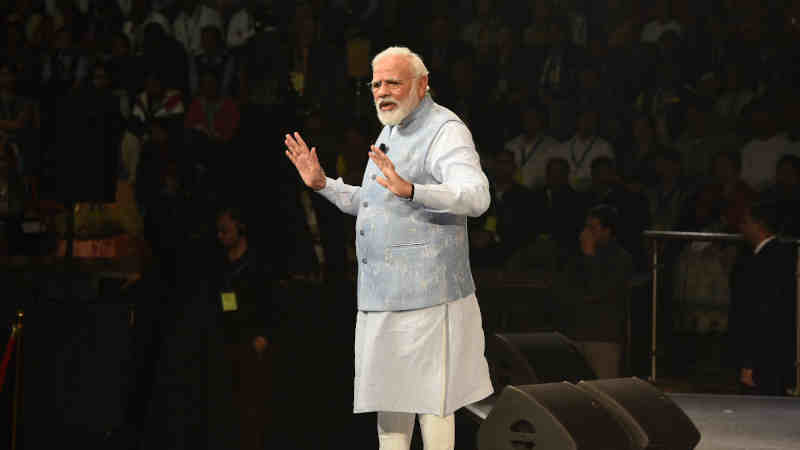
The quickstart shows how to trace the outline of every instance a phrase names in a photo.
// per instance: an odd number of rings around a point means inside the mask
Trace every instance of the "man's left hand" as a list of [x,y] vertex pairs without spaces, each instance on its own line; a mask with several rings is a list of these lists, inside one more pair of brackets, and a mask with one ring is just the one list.
[[410,198],[412,194],[412,184],[400,177],[395,170],[394,165],[385,153],[373,145],[369,154],[370,158],[373,162],[383,173],[384,177],[377,177],[376,181],[383,186],[396,195],[403,198]]

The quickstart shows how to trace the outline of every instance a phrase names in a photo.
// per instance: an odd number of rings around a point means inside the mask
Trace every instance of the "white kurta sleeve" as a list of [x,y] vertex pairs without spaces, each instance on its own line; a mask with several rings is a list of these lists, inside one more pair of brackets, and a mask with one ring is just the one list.
[[413,201],[437,212],[476,217],[484,213],[489,207],[490,199],[488,180],[480,165],[480,159],[469,131],[462,122],[449,122],[442,127],[432,144],[426,162],[426,168],[440,184],[415,184]]
[[326,177],[326,186],[316,192],[323,196],[339,208],[342,212],[353,215],[358,215],[359,205],[360,186],[354,186],[346,184],[342,181],[342,178],[334,179]]

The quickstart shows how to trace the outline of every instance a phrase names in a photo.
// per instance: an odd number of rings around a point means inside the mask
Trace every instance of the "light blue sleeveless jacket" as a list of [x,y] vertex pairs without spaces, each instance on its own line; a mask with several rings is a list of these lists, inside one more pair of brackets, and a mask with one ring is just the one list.
[[[475,289],[469,263],[467,226],[466,217],[427,210],[423,205],[396,196],[375,181],[375,176],[382,176],[380,169],[370,160],[365,171],[360,192],[356,228],[356,249],[358,257],[358,309],[364,311],[398,311],[424,308],[459,299],[473,293]],[[420,185],[440,183],[426,170],[425,165],[432,142],[445,123],[460,120],[453,112],[433,102],[430,96],[426,95],[415,110],[400,124],[394,127],[385,126],[374,145],[385,146],[398,174],[407,181]]]

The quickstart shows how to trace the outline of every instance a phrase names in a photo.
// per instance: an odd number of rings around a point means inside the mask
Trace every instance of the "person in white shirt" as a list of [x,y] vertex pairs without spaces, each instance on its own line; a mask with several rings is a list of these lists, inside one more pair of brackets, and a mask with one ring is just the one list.
[[181,10],[173,24],[174,36],[184,47],[188,54],[193,55],[199,54],[202,50],[202,29],[207,26],[212,25],[217,27],[218,29],[223,30],[223,20],[219,12],[212,8],[196,0],[183,0]]
[[232,15],[228,24],[226,41],[229,48],[233,49],[245,45],[250,38],[256,34],[256,24],[254,19],[248,8],[243,6]]
[[453,450],[455,441],[454,411],[489,396],[493,391],[484,354],[484,336],[468,258],[466,217],[477,217],[487,211],[490,201],[489,186],[468,128],[453,112],[433,102],[428,90],[428,71],[420,57],[406,48],[390,47],[373,58],[373,79],[370,83],[378,116],[384,127],[371,151],[361,187],[326,177],[313,147],[310,151],[298,132],[285,137],[286,153],[305,183],[347,213],[357,215],[358,299],[355,346],[354,413],[377,411],[380,450],[408,450],[417,414],[425,450]]
[[615,159],[615,153],[610,143],[597,135],[598,111],[591,105],[587,105],[579,111],[576,134],[570,139],[564,142],[553,152],[555,156],[566,159],[570,166],[570,184],[575,191],[586,192],[591,186],[591,167],[594,160],[600,157]]
[[670,0],[658,0],[654,8],[655,12],[655,18],[643,26],[641,37],[641,43],[657,43],[663,33],[670,30],[674,31],[680,36],[684,32],[681,24],[671,17],[671,9]]
[[800,156],[800,146],[789,140],[787,133],[779,131],[779,125],[776,121],[775,108],[764,101],[752,104],[749,110],[750,122],[754,129],[756,136],[741,149],[742,161],[742,178],[749,186],[757,191],[762,192],[774,183],[773,179],[775,168],[781,157],[788,154]]
[[534,189],[545,185],[547,163],[558,146],[558,141],[544,133],[547,127],[547,108],[532,102],[525,105],[522,110],[522,118],[523,132],[519,135],[505,144],[505,149],[514,155],[514,161],[518,171],[515,175],[515,181],[529,188]]

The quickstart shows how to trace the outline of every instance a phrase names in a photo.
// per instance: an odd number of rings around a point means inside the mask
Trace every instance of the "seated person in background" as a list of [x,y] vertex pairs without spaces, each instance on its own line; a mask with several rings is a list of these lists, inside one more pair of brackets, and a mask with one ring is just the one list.
[[515,168],[513,153],[502,151],[495,158],[493,176],[490,180],[490,188],[492,200],[488,211],[478,218],[470,220],[470,238],[473,263],[478,267],[500,267],[504,265],[511,254],[528,240],[534,238],[533,217],[536,212],[532,207],[531,191],[513,180]]
[[792,245],[782,243],[776,239],[777,212],[774,204],[760,203],[749,208],[740,226],[740,230],[746,241],[755,250],[739,259],[731,275],[732,294],[730,311],[729,327],[739,370],[739,378],[744,387],[762,395],[787,395],[787,390],[794,385],[793,362],[795,358],[796,302],[796,251]]
[[248,228],[239,208],[224,207],[217,214],[217,237],[224,251],[216,273],[212,296],[217,302],[217,310],[222,317],[225,340],[225,355],[231,364],[234,407],[237,411],[242,449],[264,449],[264,430],[268,421],[268,394],[270,387],[270,346],[280,318],[280,312],[275,306],[271,292],[272,270],[248,244]]
[[763,195],[764,198],[776,204],[779,222],[777,232],[783,235],[800,238],[800,196],[800,157],[793,155],[784,155],[777,163],[775,174],[775,185]]
[[202,88],[200,79],[203,73],[210,71],[216,74],[219,85],[219,89],[222,95],[233,95],[233,85],[236,75],[236,61],[234,56],[226,49],[220,29],[214,25],[207,25],[202,30],[202,51],[198,54],[189,56],[189,86],[191,95],[198,95]]
[[561,320],[566,332],[582,350],[598,378],[616,378],[620,376],[623,344],[626,338],[625,330],[629,284],[633,274],[633,262],[630,254],[621,247],[616,238],[616,232],[619,216],[613,206],[599,205],[589,210],[580,239],[581,254],[570,260],[561,276],[557,277],[552,289],[563,315]]
[[553,155],[567,160],[570,165],[570,183],[575,191],[582,192],[588,190],[591,184],[591,170],[593,162],[598,158],[602,157],[613,159],[615,154],[610,144],[604,139],[597,135],[597,128],[598,116],[597,105],[588,104],[583,106],[578,115],[577,129],[575,135],[567,141],[562,143]]
[[156,118],[175,118],[184,115],[184,103],[182,94],[179,90],[171,88],[163,83],[162,69],[152,68],[146,72],[143,91],[136,97],[132,111],[132,120],[129,126],[131,133],[138,137],[141,144],[149,140],[149,123]]
[[690,98],[686,103],[686,128],[676,140],[673,146],[681,155],[684,174],[692,183],[701,184],[707,181],[708,172],[714,155],[722,151],[730,151],[737,150],[741,147],[742,143],[739,137],[732,133],[724,131],[719,125],[719,121],[714,112],[710,101],[697,98]]
[[556,140],[546,134],[547,122],[547,109],[535,103],[528,103],[522,109],[522,119],[523,133],[506,143],[505,150],[512,152],[514,156],[514,161],[518,168],[515,177],[516,181],[533,190],[545,184],[545,169],[551,154],[558,144]]
[[748,106],[750,124],[755,135],[741,150],[741,179],[756,191],[762,192],[768,188],[771,183],[775,168],[777,163],[784,154],[791,154],[800,157],[800,146],[789,140],[788,134],[781,129],[782,124],[779,119],[778,110],[776,106],[767,100],[762,100]]
[[663,150],[656,155],[655,166],[658,177],[657,184],[646,191],[652,219],[651,228],[657,230],[675,230],[678,225],[679,220],[683,217],[684,211],[687,206],[690,192],[681,176],[681,155],[675,151]]
[[711,197],[713,203],[721,208],[721,216],[722,228],[719,232],[737,232],[748,207],[755,201],[757,194],[750,186],[741,179],[742,161],[741,153],[736,152],[723,152],[716,154],[712,161],[711,175],[712,181],[702,191],[702,197]]
[[535,226],[531,231],[536,233],[535,241],[517,251],[507,264],[508,269],[517,271],[535,268],[548,268],[555,269],[562,266],[565,258],[574,256],[578,251],[578,237],[583,225],[586,209],[584,196],[574,191],[569,184],[569,164],[564,158],[552,158],[547,161],[546,170],[546,185],[533,193],[530,209],[537,212]]
[[198,131],[213,141],[222,142],[227,142],[232,139],[239,126],[240,114],[238,108],[232,98],[221,93],[217,74],[213,71],[205,71],[201,77],[201,88],[194,100],[191,104],[185,118],[185,128]]
[[590,191],[586,193],[589,207],[604,204],[615,208],[619,216],[619,222],[614,234],[619,242],[631,255],[636,266],[640,267],[646,263],[646,258],[642,233],[650,225],[650,214],[648,201],[644,194],[628,191],[617,174],[615,161],[606,157],[600,157],[591,162],[591,186]]

